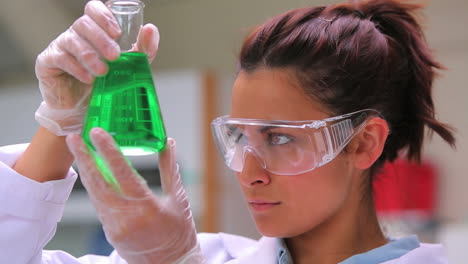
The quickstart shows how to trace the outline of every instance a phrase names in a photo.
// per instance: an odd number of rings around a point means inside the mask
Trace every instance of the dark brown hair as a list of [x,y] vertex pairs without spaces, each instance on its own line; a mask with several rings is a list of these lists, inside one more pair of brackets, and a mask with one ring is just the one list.
[[394,0],[367,0],[335,5],[296,9],[277,16],[255,29],[247,38],[240,53],[240,71],[252,72],[260,68],[285,68],[292,69],[296,78],[309,96],[325,105],[333,114],[337,115],[368,108],[375,109],[382,113],[389,124],[391,131],[382,154],[371,170],[371,175],[386,161],[393,161],[401,150],[406,149],[408,159],[420,160],[425,130],[425,126],[440,135],[445,141],[454,147],[455,140],[448,126],[441,123],[434,118],[434,107],[431,90],[436,70],[443,68],[432,56],[424,37],[422,30],[412,13],[422,6]]

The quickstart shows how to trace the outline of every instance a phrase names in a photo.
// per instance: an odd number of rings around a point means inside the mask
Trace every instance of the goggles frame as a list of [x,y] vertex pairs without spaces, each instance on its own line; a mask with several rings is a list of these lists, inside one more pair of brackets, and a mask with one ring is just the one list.
[[250,119],[240,118],[232,118],[227,115],[219,117],[213,120],[211,124],[213,136],[218,150],[222,155],[225,165],[231,169],[238,172],[242,171],[245,160],[245,151],[250,150],[255,147],[246,145],[243,150],[242,165],[240,169],[234,169],[231,164],[233,157],[233,150],[228,147],[232,143],[229,136],[225,136],[225,126],[231,125],[252,126],[295,129],[309,129],[316,130],[322,134],[324,143],[326,147],[326,154],[321,155],[320,160],[311,165],[308,169],[298,171],[290,172],[279,170],[272,170],[268,165],[264,158],[256,153],[257,159],[261,158],[263,163],[259,164],[265,169],[272,173],[280,175],[295,175],[307,172],[326,164],[335,158],[347,145],[365,126],[370,119],[377,117],[385,120],[383,116],[377,110],[371,109],[365,109],[353,112],[320,120],[310,120],[298,121],[276,120]]

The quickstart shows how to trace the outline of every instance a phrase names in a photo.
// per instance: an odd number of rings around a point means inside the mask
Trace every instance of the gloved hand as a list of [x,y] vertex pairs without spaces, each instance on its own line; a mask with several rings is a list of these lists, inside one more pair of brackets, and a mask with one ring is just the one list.
[[[115,40],[119,37],[121,32],[116,20],[109,9],[100,1],[91,1],[86,4],[84,15],[77,19],[70,28],[54,40],[37,58],[35,68],[43,101],[37,110],[35,116],[40,125],[59,136],[81,132],[83,119],[88,105],[92,86],[95,76],[103,75],[109,70],[105,60],[113,61],[120,56],[120,49]],[[153,24],[146,24],[140,31],[137,43],[132,50],[146,53],[150,62],[155,58],[157,52],[159,40],[159,32]]]
[[188,199],[183,188],[175,155],[175,143],[174,139],[169,139],[165,150],[159,154],[159,162],[162,186],[164,197],[158,197],[152,193],[145,181],[131,166],[119,151],[111,136],[101,128],[93,128],[90,134],[91,140],[103,162],[120,186],[111,185],[103,179],[103,170],[97,162],[79,135],[68,135],[67,143],[76,160],[82,182],[85,187],[101,221],[107,238],[121,256],[129,263],[145,264],[164,263],[203,263],[204,259],[197,241],[196,232]]

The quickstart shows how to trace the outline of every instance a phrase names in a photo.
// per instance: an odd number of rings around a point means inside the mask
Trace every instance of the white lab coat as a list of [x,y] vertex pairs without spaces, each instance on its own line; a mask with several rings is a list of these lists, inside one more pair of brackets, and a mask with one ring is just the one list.
[[[77,175],[71,170],[64,180],[39,183],[20,175],[11,169],[13,165],[24,150],[26,144],[0,147],[0,264],[105,264],[123,264],[127,263],[114,251],[110,256],[101,256],[89,255],[77,258],[62,251],[42,250],[55,233],[56,227],[61,218],[65,204]],[[246,264],[276,264],[276,242],[274,238],[263,237],[258,241],[238,236],[221,233],[213,234],[202,233],[197,236],[207,263]],[[387,261],[381,264],[448,264],[441,245],[421,244],[422,245],[397,259]]]

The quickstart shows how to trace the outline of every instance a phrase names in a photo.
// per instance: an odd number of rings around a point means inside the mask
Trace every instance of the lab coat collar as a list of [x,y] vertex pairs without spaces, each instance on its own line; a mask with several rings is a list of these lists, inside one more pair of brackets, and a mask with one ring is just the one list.
[[231,256],[235,258],[233,261],[228,262],[229,264],[240,263],[270,264],[276,264],[277,262],[276,254],[277,242],[277,238],[266,237],[264,236],[254,245],[242,251],[238,251],[239,245],[231,242],[239,242],[227,239],[224,241],[225,246]]

